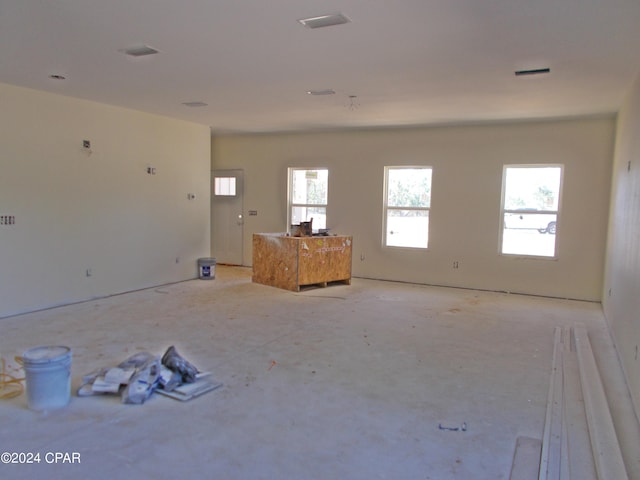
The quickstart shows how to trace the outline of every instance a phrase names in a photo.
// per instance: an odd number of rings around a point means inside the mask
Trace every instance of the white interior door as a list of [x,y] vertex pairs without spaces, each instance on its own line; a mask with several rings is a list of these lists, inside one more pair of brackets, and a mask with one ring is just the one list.
[[211,243],[212,256],[216,258],[218,264],[243,265],[243,170],[214,170],[212,174]]

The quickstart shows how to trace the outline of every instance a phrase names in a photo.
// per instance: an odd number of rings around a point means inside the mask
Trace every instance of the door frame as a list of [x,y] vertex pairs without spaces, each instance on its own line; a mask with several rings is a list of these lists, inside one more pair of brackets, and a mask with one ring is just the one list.
[[[244,201],[244,169],[214,169],[211,173],[211,212],[210,229],[211,253],[213,257],[221,257],[216,261],[222,264],[243,265],[244,257],[244,212],[243,207]],[[219,196],[215,195],[215,177],[236,177],[236,195],[232,197]],[[229,242],[229,237],[220,234],[215,227],[223,221],[226,222],[224,228],[227,233],[236,231],[238,235],[233,235],[233,241]],[[216,215],[223,213],[226,219],[218,219]],[[236,204],[231,206],[230,198],[236,198]],[[228,246],[234,249],[229,256]],[[229,211],[223,211],[225,207],[229,207]]]

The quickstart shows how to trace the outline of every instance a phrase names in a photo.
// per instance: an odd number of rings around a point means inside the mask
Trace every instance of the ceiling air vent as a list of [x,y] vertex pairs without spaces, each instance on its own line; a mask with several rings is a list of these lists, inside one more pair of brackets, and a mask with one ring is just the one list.
[[208,104],[204,102],[200,101],[194,101],[190,102],[185,102],[181,103],[185,106],[190,107],[203,107],[208,106]]
[[541,69],[537,69],[523,70],[515,71],[515,75],[518,76],[537,75],[550,73],[550,68],[539,68]]
[[333,89],[323,89],[321,90],[311,90],[307,91],[307,94],[316,96],[331,95],[332,95],[336,93]]
[[308,28],[312,29],[325,27],[343,24],[351,22],[347,17],[342,14],[338,13],[339,14],[332,14],[313,17],[298,20],[301,24]]
[[137,57],[152,55],[159,53],[159,51],[147,45],[138,46],[130,47],[121,51],[130,56]]

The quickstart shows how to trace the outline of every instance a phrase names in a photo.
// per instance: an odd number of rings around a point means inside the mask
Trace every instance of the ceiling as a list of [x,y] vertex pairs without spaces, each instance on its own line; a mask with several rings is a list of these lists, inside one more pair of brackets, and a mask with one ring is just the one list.
[[[0,0],[0,82],[101,102],[208,125],[213,133],[295,131],[344,128],[426,125],[598,115],[616,112],[640,67],[640,0],[129,0]],[[340,12],[352,22],[319,29],[305,28],[298,19]],[[160,51],[157,55],[135,58],[122,53],[125,48],[148,45]],[[515,70],[549,68],[549,74],[516,77]],[[308,90],[334,89],[334,95],[309,95]],[[184,102],[205,102],[207,106],[187,107]],[[53,80],[50,75],[64,76],[65,80]]]

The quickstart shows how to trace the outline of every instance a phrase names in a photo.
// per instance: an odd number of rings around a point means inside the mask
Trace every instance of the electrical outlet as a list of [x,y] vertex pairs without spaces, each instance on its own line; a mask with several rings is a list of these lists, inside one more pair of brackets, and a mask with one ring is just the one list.
[[15,223],[15,216],[11,215],[3,215],[1,216],[0,217],[0,225],[14,225]]
[[83,140],[83,148],[85,149],[89,149],[91,148],[91,144],[90,140]]
[[459,267],[459,263],[458,261],[454,261],[453,263],[453,267],[451,268],[455,269],[458,269]]

